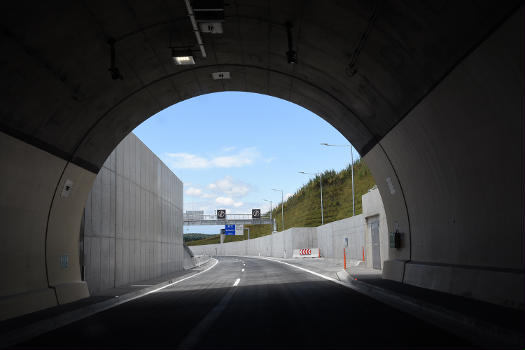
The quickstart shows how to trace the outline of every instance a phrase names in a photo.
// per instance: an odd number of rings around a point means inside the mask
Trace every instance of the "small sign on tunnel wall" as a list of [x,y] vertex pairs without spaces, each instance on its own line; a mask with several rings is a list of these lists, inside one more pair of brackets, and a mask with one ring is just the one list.
[[73,185],[74,184],[72,180],[68,179],[67,179],[64,184],[63,189],[61,195],[62,197],[66,198],[70,195]]
[[68,255],[61,255],[60,258],[60,264],[61,268],[66,269],[64,268],[68,268]]

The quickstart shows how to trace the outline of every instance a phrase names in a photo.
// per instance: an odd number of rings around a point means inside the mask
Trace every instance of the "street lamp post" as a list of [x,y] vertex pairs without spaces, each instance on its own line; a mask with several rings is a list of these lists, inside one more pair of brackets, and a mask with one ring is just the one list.
[[282,218],[282,231],[284,231],[284,191],[281,189],[271,189],[275,191],[281,192],[282,198],[281,204]]
[[263,199],[263,201],[266,201],[270,203],[270,221],[272,218],[272,213],[273,209],[272,204],[273,202],[271,200]]
[[351,159],[351,171],[352,191],[352,202],[353,212],[353,216],[355,216],[355,198],[354,185],[354,181],[353,154],[353,149],[352,145],[335,145],[326,143],[322,143],[320,144],[324,146],[335,147],[350,147]]
[[302,171],[301,171],[298,173],[309,175],[315,175],[320,177],[320,194],[321,212],[321,217],[322,221],[321,224],[324,225],[324,216],[323,199],[322,180],[322,173],[309,173]]
[[274,203],[270,200],[264,199],[262,200],[266,201],[270,203],[270,219],[272,223],[272,230],[275,231],[276,231],[276,225],[274,220],[272,220],[272,214],[273,208],[272,203]]

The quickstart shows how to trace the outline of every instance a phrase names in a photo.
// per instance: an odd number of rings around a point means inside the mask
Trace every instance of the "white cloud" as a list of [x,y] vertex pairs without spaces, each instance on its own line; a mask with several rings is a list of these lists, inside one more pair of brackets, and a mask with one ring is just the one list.
[[173,168],[182,168],[197,169],[209,167],[208,166],[209,161],[205,158],[196,156],[197,155],[186,153],[164,153],[164,160]]
[[238,180],[233,179],[231,176],[227,176],[221,179],[220,179],[215,182],[208,185],[208,188],[213,191],[233,197],[240,197],[245,195],[250,192],[251,188],[250,185]]
[[192,196],[201,196],[203,194],[202,189],[201,189],[194,187],[190,187],[185,191],[187,195]]
[[286,193],[284,197],[284,199],[285,201],[289,199],[293,194],[291,193]]
[[[214,157],[208,158],[188,153],[166,153],[163,155],[163,159],[170,167],[177,169],[200,169],[216,167],[222,168],[241,167],[250,165],[261,156],[259,152],[256,148],[252,147],[243,149],[233,154],[216,156]],[[229,152],[236,149],[233,147],[228,147],[221,150],[224,152]]]
[[204,199],[213,198],[214,196],[212,194],[205,192],[200,188],[192,186],[189,186],[185,191],[186,195],[190,196],[199,197]]
[[238,208],[242,206],[243,206],[243,202],[237,202],[232,199],[234,198],[228,197],[217,197],[215,200],[216,203],[225,206],[232,206]]
[[[237,180],[230,176],[226,176],[206,186],[200,186],[196,184],[185,189],[185,195],[192,197],[191,202],[185,201],[185,207],[194,208],[200,208],[192,210],[205,210],[206,213],[218,209],[225,209],[230,213],[251,213],[251,208],[259,207],[261,205],[248,204],[242,201],[243,197],[250,193],[252,189],[251,185],[239,180]],[[204,199],[202,201],[192,201],[196,198]]]

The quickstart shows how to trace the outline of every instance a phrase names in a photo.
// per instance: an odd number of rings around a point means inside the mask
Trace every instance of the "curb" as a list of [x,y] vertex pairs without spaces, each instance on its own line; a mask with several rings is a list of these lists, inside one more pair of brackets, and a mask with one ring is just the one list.
[[197,264],[193,267],[191,268],[199,267],[209,262],[212,258],[210,257],[208,257],[208,259],[202,262]]
[[497,326],[488,322],[477,319],[449,310],[437,305],[395,292],[357,280],[351,277],[346,270],[337,272],[337,276],[340,281],[349,287],[376,300],[386,304],[445,330],[474,343],[484,348],[504,347],[519,348],[523,348],[524,341],[523,334]]
[[198,266],[201,266],[211,262],[213,264],[201,271],[175,279],[170,279],[152,286],[151,286],[114,297],[113,298],[79,308],[71,311],[44,319],[35,322],[17,329],[12,330],[0,335],[0,348],[5,348],[31,339],[40,335],[88,317],[114,307],[155,292],[198,275],[211,269],[219,262],[215,259],[211,258]]
[[183,267],[184,270],[187,271],[206,264],[213,258],[209,257],[208,258],[208,259],[204,261],[194,265],[190,267]]

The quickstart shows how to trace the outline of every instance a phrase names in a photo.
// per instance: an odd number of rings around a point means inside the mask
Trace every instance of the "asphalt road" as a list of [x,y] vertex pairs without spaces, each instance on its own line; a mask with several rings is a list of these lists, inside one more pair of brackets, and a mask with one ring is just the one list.
[[433,326],[340,285],[286,265],[264,259],[223,257],[215,267],[199,275],[165,289],[118,306],[51,332],[16,347],[21,348],[160,348],[233,349],[270,348],[276,349],[397,348],[464,348],[472,345]]

